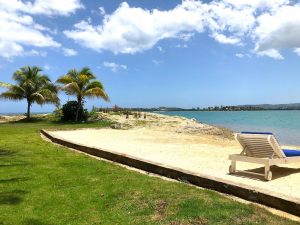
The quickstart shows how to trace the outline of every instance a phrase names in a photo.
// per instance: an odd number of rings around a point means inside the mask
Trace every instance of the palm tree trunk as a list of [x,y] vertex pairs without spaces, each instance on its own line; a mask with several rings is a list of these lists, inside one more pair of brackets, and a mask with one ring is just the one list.
[[81,97],[78,97],[77,100],[78,102],[76,116],[76,122],[79,122],[79,113],[81,106],[81,101],[82,103]]
[[78,122],[79,118],[79,109],[80,107],[78,102],[78,104],[76,114],[76,122]]
[[27,120],[30,120],[30,111],[31,103],[28,99],[27,101]]

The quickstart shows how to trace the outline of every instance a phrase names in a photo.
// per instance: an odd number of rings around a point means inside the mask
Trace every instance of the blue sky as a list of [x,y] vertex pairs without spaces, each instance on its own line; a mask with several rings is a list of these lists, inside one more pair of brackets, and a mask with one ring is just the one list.
[[[300,102],[300,6],[298,2],[283,0],[252,0],[176,1],[172,0],[156,1],[119,1],[103,0],[99,1],[59,0],[44,1],[40,0],[28,1],[13,0],[9,1],[0,0],[0,81],[10,83],[13,72],[22,66],[29,65],[40,66],[54,81],[73,67],[78,69],[88,65],[104,84],[111,99],[111,103],[105,103],[101,100],[88,100],[86,105],[89,110],[92,106],[105,107],[116,104],[123,107],[154,107],[163,106],[192,107],[203,107],[219,105],[255,104],[264,103],[287,103]],[[25,112],[26,106],[25,102],[13,102],[0,100],[0,113],[11,112]],[[34,105],[32,111],[39,112],[53,111],[54,107],[50,105],[40,106]],[[61,92],[62,103],[69,99]]]

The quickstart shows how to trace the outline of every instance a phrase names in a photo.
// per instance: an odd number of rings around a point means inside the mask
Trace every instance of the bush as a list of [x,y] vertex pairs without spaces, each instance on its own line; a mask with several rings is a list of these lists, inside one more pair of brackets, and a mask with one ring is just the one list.
[[[76,116],[78,104],[77,101],[68,101],[67,103],[63,105],[62,110],[62,120],[65,121],[76,121]],[[87,109],[83,109],[82,105],[79,110],[78,117],[78,121],[87,121],[88,117],[88,113]]]
[[99,115],[97,111],[93,108],[91,111],[90,113],[89,111],[89,116],[88,114],[89,120],[95,121],[93,120],[98,120]]

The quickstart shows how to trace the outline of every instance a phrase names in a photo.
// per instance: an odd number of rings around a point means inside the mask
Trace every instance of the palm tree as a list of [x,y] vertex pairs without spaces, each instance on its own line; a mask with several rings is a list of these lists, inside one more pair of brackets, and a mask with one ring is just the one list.
[[16,101],[26,99],[27,103],[27,119],[30,119],[30,109],[33,103],[36,103],[42,105],[48,103],[59,105],[59,100],[57,96],[58,91],[56,85],[52,84],[48,76],[40,74],[42,70],[38,67],[34,66],[27,66],[19,69],[13,75],[13,80],[15,80],[16,84],[11,84],[0,82],[0,87],[3,87],[7,89],[7,91],[0,94],[0,98],[5,99],[14,100]]
[[85,97],[90,98],[101,98],[106,101],[109,101],[109,98],[104,89],[103,83],[97,80],[96,81],[96,76],[91,72],[90,68],[86,67],[85,67],[80,70],[80,71],[75,69],[69,70],[67,74],[62,76],[58,78],[57,83],[63,84],[64,85],[60,88],[63,90],[69,95],[76,95],[77,99],[77,104],[76,121],[78,121],[79,117],[79,112],[82,107],[83,107],[84,99]]

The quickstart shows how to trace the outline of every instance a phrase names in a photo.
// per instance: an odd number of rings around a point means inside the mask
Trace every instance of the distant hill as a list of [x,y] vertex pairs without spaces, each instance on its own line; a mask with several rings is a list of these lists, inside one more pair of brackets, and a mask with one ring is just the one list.
[[300,103],[293,103],[289,104],[266,104],[250,105],[242,105],[238,107],[254,107],[261,108],[267,110],[299,110],[300,108]]
[[246,105],[228,106],[220,106],[210,107],[202,109],[200,110],[215,111],[250,111],[269,110],[300,110],[300,103],[292,103],[290,104],[268,104]]

